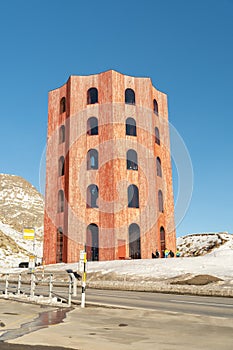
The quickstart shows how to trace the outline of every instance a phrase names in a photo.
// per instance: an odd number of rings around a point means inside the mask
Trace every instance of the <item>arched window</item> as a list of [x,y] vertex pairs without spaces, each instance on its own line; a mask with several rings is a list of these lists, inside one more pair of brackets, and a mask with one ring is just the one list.
[[163,226],[161,226],[160,229],[160,241],[165,241],[165,231]]
[[131,149],[127,151],[127,169],[132,170],[138,170],[138,161],[137,152],[135,150]]
[[59,144],[63,143],[64,141],[65,143],[65,126],[63,125],[61,125],[59,129]]
[[87,170],[96,169],[98,169],[98,151],[95,149],[90,149],[87,154]]
[[63,156],[62,155],[59,159],[58,168],[58,174],[59,176],[63,176],[65,173],[65,160]]
[[136,127],[136,123],[135,119],[131,118],[127,118],[126,121],[126,135],[135,136],[137,136]]
[[153,101],[153,107],[154,113],[158,115],[158,104],[155,98]]
[[125,90],[125,103],[128,104],[133,104],[134,106],[135,102],[135,94],[134,90],[133,90],[129,88]]
[[163,226],[161,226],[160,229],[160,247],[162,255],[160,256],[164,257],[164,251],[166,246],[165,243],[165,231]]
[[131,208],[139,208],[139,194],[138,187],[135,185],[129,185],[128,188],[128,207]]
[[60,101],[60,114],[64,113],[66,110],[66,99],[64,96]]
[[98,186],[92,184],[88,186],[87,191],[86,207],[89,208],[98,208],[97,199],[98,201]]
[[90,117],[87,121],[87,134],[90,135],[98,135],[98,119],[95,117]]
[[159,130],[156,126],[155,129],[155,143],[159,145],[160,145],[160,135]]
[[164,207],[163,198],[163,194],[161,190],[159,190],[158,193],[158,200],[159,208],[159,212],[164,212]]
[[93,87],[94,88],[90,88],[87,92],[87,104],[93,104],[98,103],[98,91],[97,89]]
[[87,260],[90,261],[98,261],[99,259],[99,229],[97,225],[92,223],[93,224],[91,224],[87,226],[86,239],[86,244]]
[[63,190],[59,190],[58,195],[58,213],[63,212],[64,212],[64,192]]
[[157,176],[162,177],[162,173],[161,160],[158,156],[156,159]]
[[128,233],[129,231],[129,256],[133,259],[139,259],[141,258],[140,243],[140,228],[137,224],[133,223],[129,226]]
[[57,242],[56,259],[56,263],[61,263],[63,260],[63,230],[60,226],[57,230]]

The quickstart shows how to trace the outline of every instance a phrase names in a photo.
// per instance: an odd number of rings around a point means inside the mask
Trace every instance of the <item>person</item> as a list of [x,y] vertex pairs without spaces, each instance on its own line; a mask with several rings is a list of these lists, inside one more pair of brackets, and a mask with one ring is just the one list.
[[171,249],[169,253],[170,257],[174,257],[174,253]]
[[165,247],[164,253],[164,257],[167,258],[168,258],[169,254],[169,250],[166,248]]
[[159,258],[160,256],[160,254],[157,248],[154,254],[152,251],[152,258]]
[[176,257],[180,257],[180,252],[178,248],[177,247],[176,253]]

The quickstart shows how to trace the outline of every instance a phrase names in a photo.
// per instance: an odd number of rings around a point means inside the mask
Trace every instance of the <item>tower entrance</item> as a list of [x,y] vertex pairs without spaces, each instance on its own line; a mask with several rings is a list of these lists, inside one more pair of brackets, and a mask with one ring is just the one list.
[[129,226],[129,257],[131,257],[133,259],[140,259],[141,257],[141,253],[140,234],[140,229],[138,225],[134,223]]
[[95,224],[90,224],[89,226],[88,224],[86,235],[86,246],[87,260],[90,261],[98,261],[99,259],[99,229],[97,225]]

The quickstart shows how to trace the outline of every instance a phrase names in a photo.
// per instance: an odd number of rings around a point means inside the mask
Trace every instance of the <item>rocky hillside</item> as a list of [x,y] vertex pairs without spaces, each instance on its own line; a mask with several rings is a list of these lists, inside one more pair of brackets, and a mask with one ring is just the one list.
[[43,209],[44,203],[43,196],[27,181],[21,177],[12,175],[0,174],[0,221],[5,224],[9,225],[17,231],[22,231],[23,226],[40,228],[43,224]]
[[208,233],[192,234],[184,236],[177,238],[177,247],[181,251],[181,256],[201,256],[213,252],[217,249],[221,250],[228,249],[233,249],[233,235],[225,232],[221,232],[217,233]]
[[24,227],[34,227],[36,234],[36,252],[41,258],[42,251],[42,247],[44,200],[42,195],[26,180],[18,176],[4,174],[0,174],[0,265],[17,266],[18,262],[24,260],[28,260],[28,256],[33,250],[33,242],[28,241],[24,241],[22,232]]

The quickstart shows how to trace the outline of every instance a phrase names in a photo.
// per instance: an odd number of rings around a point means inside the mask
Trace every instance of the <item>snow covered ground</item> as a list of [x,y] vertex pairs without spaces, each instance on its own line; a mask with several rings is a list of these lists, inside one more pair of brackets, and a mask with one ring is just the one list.
[[[114,273],[120,275],[135,276],[145,278],[171,278],[186,274],[209,274],[221,278],[228,279],[233,281],[233,249],[226,248],[211,253],[204,256],[194,257],[186,257],[162,259],[151,259],[129,260],[116,260],[112,261],[90,262],[87,263],[87,273],[100,273],[103,275]],[[48,270],[61,271],[68,269],[78,270],[78,263],[74,263],[72,264],[61,264],[51,265],[46,267]]]
[[[180,248],[182,256],[179,258],[157,259],[120,260],[109,261],[91,262],[87,262],[87,270],[89,274],[96,274],[100,278],[109,275],[134,276],[140,279],[164,279],[189,274],[195,275],[202,274],[207,274],[221,278],[225,280],[232,281],[232,289],[233,287],[233,235],[225,233],[214,233],[210,234],[201,234],[189,235],[178,238],[177,243]],[[0,258],[1,264],[0,269],[0,273],[11,272],[16,272],[21,270],[17,268],[20,257],[16,255],[8,256],[6,260]],[[59,264],[46,266],[46,270],[63,271],[69,268],[78,271],[79,266],[78,262],[71,264]],[[16,235],[18,243],[26,249],[25,242],[21,242],[22,238]],[[41,244],[38,245],[39,252],[41,255]],[[192,252],[200,252],[197,254],[206,254],[197,256]],[[8,233],[12,236],[13,232],[9,229]]]

